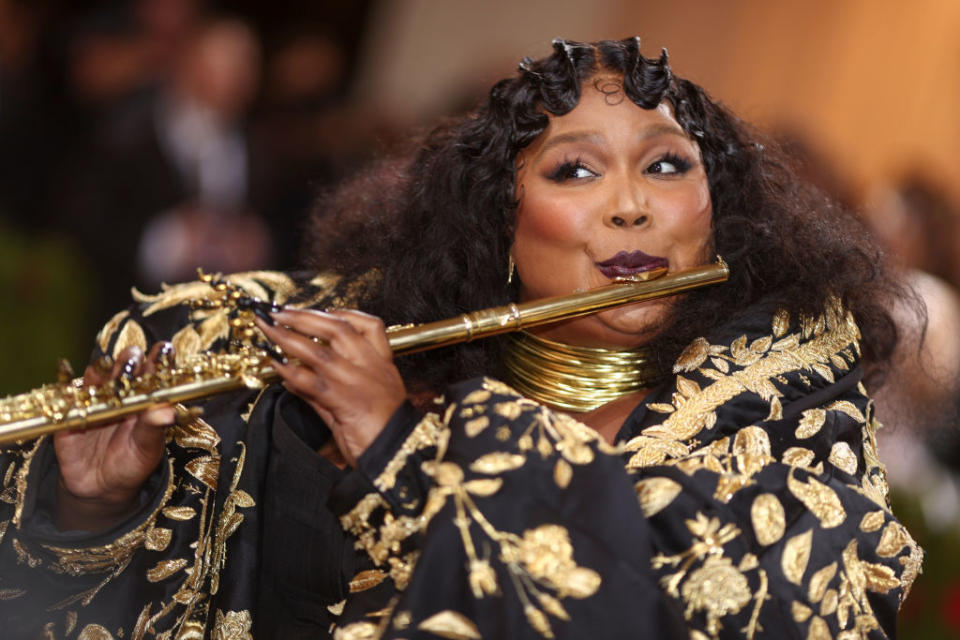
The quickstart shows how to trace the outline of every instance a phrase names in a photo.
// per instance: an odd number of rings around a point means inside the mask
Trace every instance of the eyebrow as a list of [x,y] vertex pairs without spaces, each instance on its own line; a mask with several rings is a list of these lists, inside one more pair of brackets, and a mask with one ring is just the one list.
[[[559,134],[546,141],[535,158],[539,158],[547,151],[556,146],[569,143],[585,142],[598,143],[603,141],[603,136],[597,132],[588,130],[583,130]],[[642,141],[662,135],[674,135],[687,139],[686,134],[680,129],[665,123],[654,125],[644,130],[638,140]]]

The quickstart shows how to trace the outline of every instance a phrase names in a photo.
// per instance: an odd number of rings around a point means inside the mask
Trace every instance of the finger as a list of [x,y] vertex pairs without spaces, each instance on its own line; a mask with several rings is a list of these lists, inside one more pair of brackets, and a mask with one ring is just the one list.
[[169,368],[173,366],[175,359],[175,349],[172,343],[165,341],[161,341],[154,344],[149,351],[146,357],[143,372],[154,373],[158,367],[165,368]]
[[331,310],[329,314],[348,323],[370,343],[377,352],[384,358],[393,359],[393,351],[390,346],[383,320],[379,317],[356,310]]
[[[281,348],[285,355],[298,360],[310,367],[319,367],[321,362],[329,358],[334,351],[326,344],[321,344],[295,331],[279,326],[271,327],[258,318],[255,322],[269,340]],[[276,357],[271,355],[276,362]]]
[[[274,314],[274,318],[280,323],[286,325],[297,332],[328,343],[335,351],[354,362],[367,361],[372,357],[379,360],[385,357],[390,358],[392,353],[382,354],[376,349],[367,337],[352,324],[341,317],[330,313],[312,310],[289,310]],[[364,330],[370,330],[365,324]]]

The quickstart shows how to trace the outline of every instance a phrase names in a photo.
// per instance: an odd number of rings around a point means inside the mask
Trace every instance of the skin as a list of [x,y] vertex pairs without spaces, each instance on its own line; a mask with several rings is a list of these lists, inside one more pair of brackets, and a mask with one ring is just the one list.
[[[709,260],[712,210],[708,182],[697,145],[686,136],[666,103],[653,110],[640,109],[622,95],[616,101],[587,82],[578,106],[565,116],[551,118],[548,127],[522,154],[516,180],[520,199],[512,254],[522,283],[522,301],[586,290],[611,283],[596,265],[622,251],[640,250],[649,255],[668,258],[670,272],[701,265]],[[642,345],[654,335],[669,310],[671,302],[667,299],[622,307],[533,331],[555,341],[583,346],[609,348],[630,348]]]
[[[667,105],[645,111],[610,89],[611,81],[605,81],[602,93],[586,82],[579,105],[565,116],[551,118],[548,127],[518,158],[517,189],[520,199],[512,254],[521,280],[521,300],[586,290],[610,282],[595,264],[621,252],[637,250],[668,259],[671,272],[704,263],[710,257],[712,211],[707,180],[697,145],[686,137]],[[286,388],[305,400],[331,428],[338,451],[323,452],[335,463],[354,465],[408,395],[392,357],[382,320],[357,311],[285,310],[274,315],[275,325],[258,320],[258,327],[291,358],[289,364],[276,364]],[[101,527],[129,507],[137,491],[162,457],[164,415],[158,413],[85,433],[80,445],[62,439],[56,453],[61,460],[61,485],[71,487],[62,511],[81,510],[70,522],[94,531],[83,517]],[[669,311],[669,302],[655,301],[612,310],[538,331],[544,336],[570,344],[620,348],[641,346],[654,335]],[[577,417],[612,442],[621,423],[647,391],[641,391]],[[92,460],[79,472],[72,471],[79,458]],[[107,468],[123,470],[122,477],[105,476]],[[106,505],[106,517],[88,506]],[[95,480],[87,484],[76,480],[93,474]]]

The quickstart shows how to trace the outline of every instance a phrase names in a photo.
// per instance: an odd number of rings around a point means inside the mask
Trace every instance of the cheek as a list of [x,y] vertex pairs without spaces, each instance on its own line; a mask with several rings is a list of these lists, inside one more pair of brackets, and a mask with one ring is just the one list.
[[704,187],[676,194],[670,200],[669,206],[675,214],[670,216],[672,223],[671,227],[674,238],[692,250],[700,249],[708,244],[711,233],[712,207],[708,189]]
[[572,202],[559,198],[538,198],[536,193],[527,193],[521,203],[517,213],[517,223],[515,239],[515,248],[524,251],[538,251],[554,247],[566,247],[582,245],[584,241],[586,217],[582,209]]

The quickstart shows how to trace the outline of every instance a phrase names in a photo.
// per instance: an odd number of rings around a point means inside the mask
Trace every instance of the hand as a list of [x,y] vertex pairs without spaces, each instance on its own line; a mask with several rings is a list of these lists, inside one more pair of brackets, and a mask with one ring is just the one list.
[[[138,492],[162,459],[165,441],[165,428],[173,423],[175,415],[172,407],[164,405],[126,418],[118,422],[80,430],[62,431],[54,434],[53,443],[60,470],[57,495],[56,522],[61,530],[78,529],[92,531],[105,529],[123,518],[135,508]],[[120,353],[111,373],[101,372],[91,365],[85,370],[84,379],[87,384],[104,384],[120,376],[137,376],[154,369],[158,358],[172,358],[172,344],[156,343],[147,358],[139,348],[131,347]]]
[[393,363],[393,353],[388,343],[383,323],[379,318],[357,311],[343,310],[324,312],[309,310],[285,310],[271,315],[277,323],[272,326],[258,318],[258,327],[295,362],[274,364],[287,389],[304,399],[328,425],[341,452],[349,464],[355,466],[356,460],[374,440],[407,396],[402,378]]

